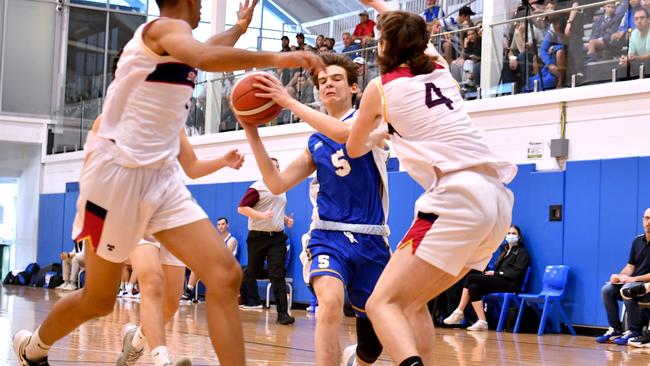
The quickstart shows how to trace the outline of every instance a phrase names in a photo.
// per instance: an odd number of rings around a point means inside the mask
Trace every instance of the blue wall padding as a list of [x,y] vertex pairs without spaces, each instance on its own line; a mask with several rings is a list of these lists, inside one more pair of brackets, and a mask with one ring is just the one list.
[[[650,180],[650,157],[619,159],[568,162],[566,171],[536,172],[533,164],[520,165],[517,177],[509,186],[516,196],[512,221],[521,227],[532,261],[533,271],[528,290],[535,293],[541,289],[543,272],[546,265],[565,264],[571,267],[569,287],[564,303],[573,323],[587,325],[607,325],[599,290],[612,273],[618,272],[627,263],[631,242],[635,236],[642,233],[641,217],[646,207],[650,207],[650,190],[642,189]],[[59,252],[71,247],[70,234],[78,193],[72,183],[65,194],[41,194],[39,225],[38,263],[45,264],[58,260]],[[246,240],[248,219],[237,213],[237,205],[252,182],[236,182],[189,186],[190,191],[214,223],[219,216],[229,218],[231,231],[239,240],[238,260],[243,264],[247,264]],[[286,231],[292,245],[288,276],[294,278],[294,301],[308,303],[312,295],[302,282],[302,268],[299,258],[301,250],[301,236],[308,230],[312,208],[308,195],[310,178],[288,191],[287,214],[294,213],[295,225]],[[423,190],[404,172],[390,172],[389,176],[391,199],[389,222],[391,229],[390,244],[393,250],[410,226],[413,219],[413,204]],[[563,221],[549,222],[550,205],[563,205]]]
[[39,226],[37,256],[37,263],[44,264],[60,261],[59,255],[63,249],[63,220],[64,194],[41,194],[39,204]]

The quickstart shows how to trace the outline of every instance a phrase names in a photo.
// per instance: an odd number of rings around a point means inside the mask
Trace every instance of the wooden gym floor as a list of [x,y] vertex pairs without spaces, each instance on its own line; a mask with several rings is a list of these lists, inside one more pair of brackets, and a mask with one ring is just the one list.
[[[435,340],[436,356],[435,365],[622,365],[650,365],[650,349],[634,349],[630,347],[597,344],[591,337],[573,337],[566,335],[547,335],[539,338],[535,335],[487,332],[473,333],[458,329],[437,329],[432,336]],[[301,310],[293,311],[297,323],[292,326],[275,325],[275,311],[260,310],[256,311],[242,311],[248,365],[314,365],[313,337],[315,322],[314,316]],[[53,346],[49,359],[51,365],[83,364],[88,365],[113,365],[121,348],[120,330],[123,324],[137,321],[139,304],[130,300],[118,300],[114,312],[109,316],[87,323]],[[18,365],[11,346],[11,336],[18,330],[23,328],[33,330],[45,317],[50,307],[65,292],[25,287],[5,286],[0,289],[0,366]],[[208,339],[205,321],[204,303],[182,305],[172,324],[167,329],[167,338],[172,354],[191,357],[195,365],[213,365],[219,364]],[[354,318],[345,318],[340,334],[342,347],[354,343]],[[375,365],[392,365],[389,359],[385,354]],[[137,364],[152,365],[152,359],[147,354]]]

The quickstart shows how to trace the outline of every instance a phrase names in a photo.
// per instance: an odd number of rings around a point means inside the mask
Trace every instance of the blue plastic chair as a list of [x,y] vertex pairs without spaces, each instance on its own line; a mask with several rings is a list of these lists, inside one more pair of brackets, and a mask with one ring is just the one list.
[[543,290],[538,294],[521,294],[517,297],[521,300],[514,333],[518,332],[524,307],[528,303],[539,315],[539,307],[542,306],[542,312],[540,318],[540,322],[537,334],[539,336],[543,335],[551,305],[558,304],[557,308],[562,321],[567,325],[571,334],[575,336],[575,331],[569,321],[567,316],[562,307],[561,301],[565,293],[570,267],[563,265],[552,265],[546,267],[543,279]]
[[[485,299],[501,301],[502,303],[499,319],[496,331],[498,332],[502,332],[505,325],[506,317],[511,299],[516,305],[518,307],[520,306],[520,302],[517,296],[517,293],[509,293],[503,292],[501,293],[491,293],[486,295]],[[532,267],[528,267],[523,281],[520,293],[524,292],[526,288],[532,271]]]

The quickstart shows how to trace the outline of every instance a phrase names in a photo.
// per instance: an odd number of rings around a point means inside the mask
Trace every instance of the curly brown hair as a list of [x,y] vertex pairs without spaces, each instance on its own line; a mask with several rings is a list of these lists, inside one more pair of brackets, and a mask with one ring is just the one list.
[[391,72],[402,64],[407,64],[408,66],[415,75],[426,74],[432,72],[434,68],[432,61],[429,57],[424,54],[428,44],[430,35],[427,29],[425,21],[419,16],[411,13],[400,11],[393,11],[382,14],[379,26],[381,30],[380,44],[383,49],[382,55],[379,56],[378,61],[381,73],[384,74]]

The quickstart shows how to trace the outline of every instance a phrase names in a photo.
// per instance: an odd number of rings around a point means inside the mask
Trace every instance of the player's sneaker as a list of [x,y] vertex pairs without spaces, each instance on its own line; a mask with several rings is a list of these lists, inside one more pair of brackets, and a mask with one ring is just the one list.
[[456,308],[453,313],[443,320],[443,323],[449,325],[453,325],[460,324],[464,319],[464,313]]
[[55,289],[60,290],[67,290],[68,284],[69,283],[65,282],[64,283],[56,287]]
[[634,347],[643,348],[650,347],[650,331],[646,330],[643,334],[635,338],[629,340],[627,344]]
[[622,336],[614,340],[613,343],[619,345],[627,345],[629,340],[633,339],[641,335],[637,332],[629,331],[629,330],[625,332],[624,332]]
[[239,306],[240,309],[245,310],[260,310],[264,307],[263,306],[262,304],[253,305],[247,304],[243,304]]
[[613,340],[622,336],[622,332],[618,331],[611,327],[609,327],[606,333],[602,335],[597,337],[596,340],[599,343],[612,343]]
[[173,363],[166,363],[165,366],[192,366],[192,363],[190,359],[186,358],[180,358],[180,359]]
[[342,365],[345,366],[357,366],[359,365],[357,361],[356,354],[356,352],[357,344],[353,344],[345,348],[342,354]]
[[116,366],[128,366],[135,365],[136,361],[144,354],[144,347],[140,350],[135,349],[132,344],[133,337],[135,336],[138,327],[132,324],[127,324],[122,328],[123,340],[123,345],[121,353],[116,362]]
[[471,326],[466,329],[469,331],[485,331],[489,330],[487,321],[483,320],[479,320],[476,322]]
[[631,299],[636,297],[640,297],[646,294],[647,293],[644,282],[643,283],[638,284],[638,285],[626,288],[622,288],[620,291],[621,295],[624,299]]
[[27,359],[25,355],[25,350],[28,343],[32,335],[32,333],[26,330],[19,330],[13,337],[13,349],[17,356],[21,366],[49,366],[48,362],[47,357],[42,360],[38,361],[32,361]]
[[276,322],[283,325],[289,325],[294,323],[295,322],[295,318],[291,316],[287,313],[278,313],[277,319]]

